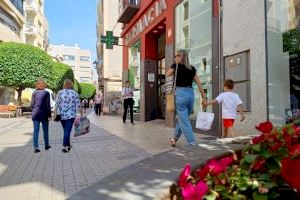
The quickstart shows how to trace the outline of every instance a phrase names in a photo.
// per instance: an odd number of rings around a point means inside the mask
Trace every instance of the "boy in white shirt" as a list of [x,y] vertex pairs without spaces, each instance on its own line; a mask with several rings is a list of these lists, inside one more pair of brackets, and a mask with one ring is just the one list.
[[243,111],[242,105],[243,103],[240,98],[239,95],[233,92],[234,84],[235,84],[233,80],[229,79],[225,81],[224,86],[224,92],[220,94],[217,98],[211,101],[205,102],[204,105],[210,105],[220,103],[218,104],[222,103],[222,114],[224,130],[224,134],[223,138],[225,138],[229,135],[234,136],[234,130],[233,128],[234,122],[237,116],[237,111],[239,111],[241,115],[241,121],[244,121],[245,117]]

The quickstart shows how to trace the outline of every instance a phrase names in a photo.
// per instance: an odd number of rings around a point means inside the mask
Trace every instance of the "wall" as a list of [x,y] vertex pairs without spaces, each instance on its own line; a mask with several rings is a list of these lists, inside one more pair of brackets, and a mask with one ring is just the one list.
[[251,112],[246,114],[246,120],[241,123],[237,119],[236,125],[236,129],[239,135],[252,134],[254,133],[254,126],[258,123],[267,120],[267,102],[266,79],[266,60],[265,37],[265,24],[264,1],[260,0],[253,0],[249,1],[239,0],[223,0],[224,11],[223,16],[223,55],[225,56],[234,54],[248,50],[250,50],[250,66],[251,98]]

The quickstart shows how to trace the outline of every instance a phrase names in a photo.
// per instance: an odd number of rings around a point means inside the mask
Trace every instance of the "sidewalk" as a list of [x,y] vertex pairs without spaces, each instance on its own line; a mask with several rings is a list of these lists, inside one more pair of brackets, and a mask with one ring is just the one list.
[[76,138],[72,138],[73,147],[70,153],[64,154],[61,152],[63,132],[60,124],[52,122],[50,126],[50,141],[52,148],[45,152],[42,139],[42,133],[40,133],[40,145],[41,153],[37,154],[33,154],[32,139],[32,121],[29,119],[21,119],[0,119],[0,199],[10,200],[15,199],[28,199],[32,200],[43,199],[55,200],[65,199],[71,195],[93,184],[107,176],[131,164],[150,156],[146,151],[92,124],[90,134]]
[[241,144],[232,144],[232,139],[220,140],[216,138],[204,135],[197,135],[198,146],[191,148],[186,148],[184,139],[182,139],[177,148],[170,148],[169,139],[170,134],[175,130],[164,127],[164,121],[155,121],[144,123],[138,122],[134,127],[130,124],[120,125],[122,119],[114,117],[96,117],[90,116],[90,119],[96,124],[143,149],[152,155],[152,156],[122,169],[119,171],[106,177],[95,184],[71,196],[69,200],[86,200],[84,199],[95,200],[101,199],[110,200],[141,200],[162,199],[168,193],[169,187],[179,174],[185,165],[190,162],[193,167],[198,166],[209,158],[231,151],[235,149],[241,148]]
[[61,125],[54,122],[50,123],[50,141],[52,148],[46,152],[43,148],[42,133],[40,133],[40,145],[41,153],[33,155],[32,138],[32,120],[23,118],[19,119],[0,119],[0,199],[10,200],[21,199],[37,200],[42,199],[52,200],[69,198],[76,199],[153,199],[155,195],[163,194],[182,168],[188,162],[197,164],[213,155],[222,153],[226,150],[231,149],[230,145],[222,144],[213,137],[201,135],[196,135],[199,144],[199,149],[186,149],[182,147],[186,144],[184,138],[180,140],[177,148],[170,148],[169,138],[174,129],[164,127],[164,122],[160,120],[145,123],[137,122],[134,126],[129,123],[123,124],[120,116],[104,116],[96,117],[92,113],[89,117],[91,121],[91,133],[77,138],[72,138],[73,147],[70,153],[66,154],[61,153],[63,131]]

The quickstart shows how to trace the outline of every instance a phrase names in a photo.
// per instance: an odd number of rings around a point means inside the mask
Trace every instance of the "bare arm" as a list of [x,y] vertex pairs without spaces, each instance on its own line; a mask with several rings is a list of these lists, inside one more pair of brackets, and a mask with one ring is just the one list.
[[218,102],[215,98],[214,100],[208,101],[204,104],[207,106],[208,105],[218,104]]
[[237,108],[238,110],[238,111],[241,115],[241,121],[244,121],[245,119],[244,111],[241,103],[240,106],[239,104]]
[[195,73],[194,80],[196,83],[198,87],[200,93],[202,97],[203,101],[206,101],[206,96],[203,89],[202,84],[198,76],[197,77],[197,73],[196,75]]
[[174,74],[174,70],[175,69],[171,68],[166,72],[166,76],[169,77],[173,75]]

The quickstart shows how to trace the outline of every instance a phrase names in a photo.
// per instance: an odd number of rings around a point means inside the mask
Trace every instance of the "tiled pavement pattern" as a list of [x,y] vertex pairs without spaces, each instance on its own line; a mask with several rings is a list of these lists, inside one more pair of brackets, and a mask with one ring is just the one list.
[[62,139],[62,129],[60,124],[56,123],[51,123],[50,128],[50,142],[52,146],[51,150],[45,151],[43,146],[42,133],[40,133],[40,145],[41,153],[37,154],[33,154],[32,141],[32,125],[30,119],[19,118],[21,119],[0,119],[0,200],[27,199],[33,200],[36,199],[64,199],[76,192],[98,181],[104,177],[140,160],[149,156],[150,154],[138,147],[92,124],[90,134],[76,138],[72,138],[73,143],[73,147],[70,153],[64,155],[61,151]]

